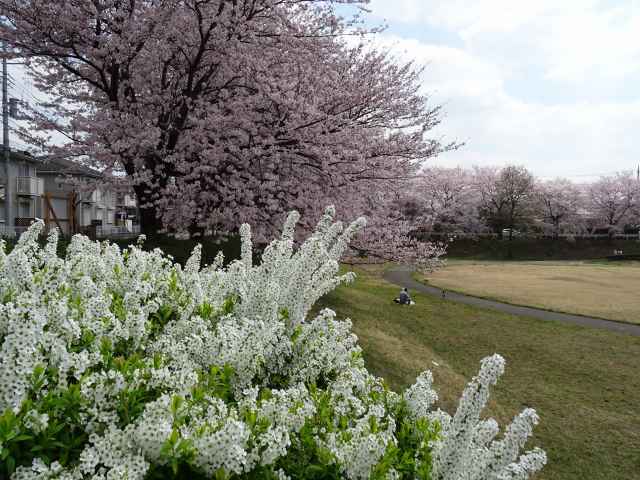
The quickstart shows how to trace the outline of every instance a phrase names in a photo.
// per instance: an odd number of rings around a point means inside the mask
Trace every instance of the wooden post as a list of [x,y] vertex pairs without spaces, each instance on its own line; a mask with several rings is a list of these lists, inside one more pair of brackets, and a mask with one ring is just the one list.
[[67,213],[69,233],[71,235],[75,233],[74,227],[73,214],[73,192],[69,192],[67,200]]
[[42,196],[45,200],[43,207],[45,211],[45,220],[44,218],[45,224],[45,228],[47,232],[49,231],[50,227],[50,213],[49,208],[50,202],[46,201],[46,199],[49,195],[49,193],[46,193]]
[[76,202],[76,192],[72,191],[69,195],[69,203],[70,207],[69,218],[70,233],[74,234],[77,233]]
[[60,224],[58,220],[55,212],[52,206],[50,199],[50,195],[48,192],[45,196],[45,200],[52,216],[54,221],[56,224],[60,232],[63,233],[63,231]]

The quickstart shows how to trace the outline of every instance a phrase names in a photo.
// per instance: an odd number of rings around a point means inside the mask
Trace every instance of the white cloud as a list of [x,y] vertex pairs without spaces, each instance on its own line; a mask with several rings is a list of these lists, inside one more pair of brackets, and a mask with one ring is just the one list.
[[559,16],[549,19],[547,35],[541,37],[541,47],[548,57],[547,74],[549,78],[571,82],[584,79],[587,74],[608,77],[622,77],[630,73],[640,71],[640,44],[638,37],[640,30],[640,10],[634,16],[626,9],[618,8],[603,12],[591,11],[583,11],[576,15]]
[[426,65],[426,74],[425,79],[431,87],[431,91],[435,91],[441,97],[445,98],[452,95],[459,96],[461,93],[473,97],[482,96],[503,88],[503,77],[500,71],[490,64],[478,57],[474,56],[459,48],[423,43],[415,39],[406,39],[393,35],[383,35],[377,40],[378,44],[390,49],[398,56],[407,61],[412,60],[417,60],[418,64]]
[[[525,165],[541,176],[572,176],[598,174],[634,168],[640,158],[640,148],[634,140],[640,120],[640,94],[629,89],[630,80],[640,80],[640,43],[636,39],[640,26],[640,2],[633,0],[614,6],[591,0],[539,0],[535,2],[517,2],[502,0],[478,0],[474,2],[459,0],[403,0],[396,2],[373,0],[371,8],[389,19],[395,35],[384,35],[380,41],[402,55],[428,65],[424,78],[424,91],[432,94],[435,102],[444,104],[447,115],[436,134],[468,142],[462,150],[444,155],[436,162],[451,165],[496,164],[517,163]],[[429,29],[445,30],[459,42],[433,44],[403,35],[402,25],[409,25],[414,37],[418,25],[424,25],[427,39]],[[626,92],[623,101],[619,94],[625,88]],[[563,96],[557,95],[558,89],[568,93]]]
[[525,165],[541,176],[572,176],[598,174],[633,168],[638,158],[638,146],[633,141],[635,130],[640,123],[640,101],[627,103],[603,102],[560,103],[550,105],[522,100],[507,93],[504,86],[507,74],[498,66],[462,49],[423,43],[416,40],[386,35],[378,41],[383,45],[389,47],[401,58],[414,59],[429,66],[425,71],[423,86],[425,93],[431,94],[434,102],[445,105],[446,117],[435,134],[468,143],[463,149],[443,156],[435,162],[446,165],[461,164],[465,166],[516,163]]
[[403,0],[391,2],[387,0],[372,0],[371,7],[373,12],[397,24],[423,25],[427,28],[443,28],[455,34],[465,43],[467,50],[520,62],[528,57],[540,60],[548,79],[570,82],[581,80],[587,75],[619,77],[634,72],[640,72],[640,43],[637,38],[640,27],[640,0],[628,0],[617,6],[594,0],[538,0],[534,1],[478,0],[471,2],[467,0]]

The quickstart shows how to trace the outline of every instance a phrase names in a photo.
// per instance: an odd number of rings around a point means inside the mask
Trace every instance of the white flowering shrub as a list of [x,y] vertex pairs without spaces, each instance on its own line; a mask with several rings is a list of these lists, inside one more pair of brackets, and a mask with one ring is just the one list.
[[530,409],[519,415],[498,440],[498,424],[480,417],[491,386],[502,372],[504,362],[498,355],[483,360],[480,373],[468,386],[453,417],[432,408],[437,398],[428,372],[401,396],[386,389],[381,380],[367,372],[349,321],[338,321],[329,309],[310,319],[310,311],[317,299],[354,275],[338,275],[338,262],[361,219],[343,230],[329,209],[312,236],[295,250],[293,236],[298,214],[290,214],[281,238],[265,249],[260,265],[253,265],[249,226],[242,226],[242,258],[223,268],[223,258],[202,269],[198,248],[183,268],[158,250],[146,252],[136,246],[122,251],[115,245],[74,236],[63,259],[56,255],[57,233],[52,231],[44,248],[37,241],[43,223],[34,224],[8,255],[0,248],[0,478],[27,479],[293,479],[525,479],[545,464],[544,452],[537,450],[518,456],[538,418]]

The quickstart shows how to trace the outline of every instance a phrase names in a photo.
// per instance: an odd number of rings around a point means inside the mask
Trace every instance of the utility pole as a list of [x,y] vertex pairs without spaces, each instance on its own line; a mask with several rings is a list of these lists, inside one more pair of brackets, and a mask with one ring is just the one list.
[[8,76],[6,52],[6,45],[3,44],[2,53],[2,104],[3,126],[3,157],[5,181],[4,196],[4,210],[5,232],[8,226],[12,225],[11,219],[12,187],[10,177],[10,152],[9,129],[9,111],[8,88]]

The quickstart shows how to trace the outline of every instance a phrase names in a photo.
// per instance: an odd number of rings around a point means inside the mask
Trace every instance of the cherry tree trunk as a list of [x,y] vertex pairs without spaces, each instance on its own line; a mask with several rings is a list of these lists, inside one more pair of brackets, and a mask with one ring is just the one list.
[[153,202],[149,201],[148,187],[145,185],[138,185],[133,187],[138,201],[140,220],[140,227],[141,233],[149,237],[157,236],[162,227],[162,223],[159,217],[157,208]]

